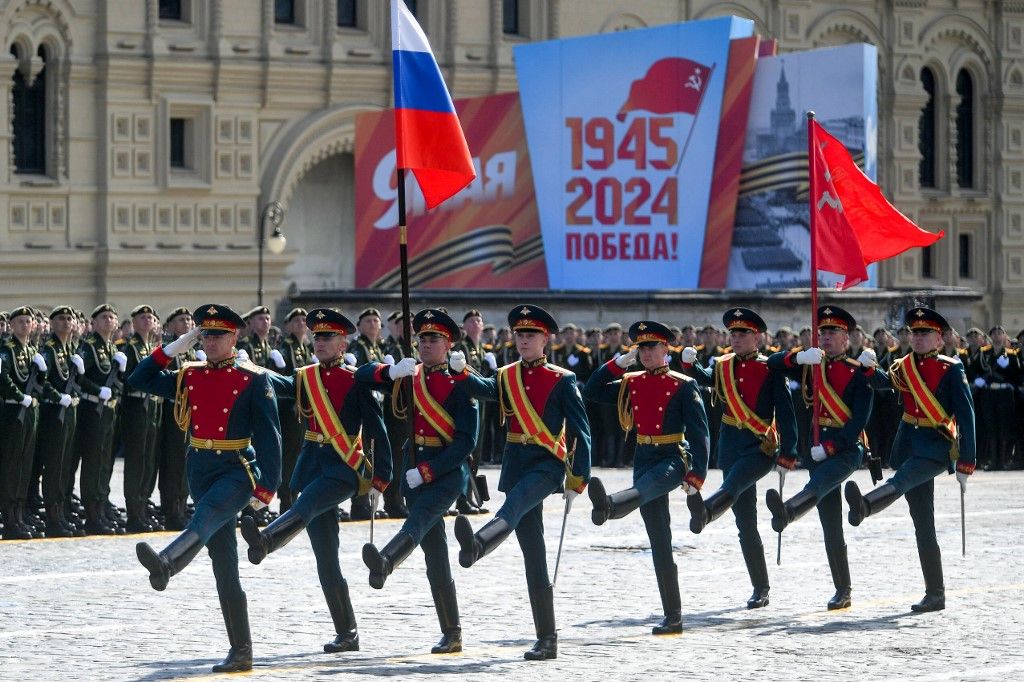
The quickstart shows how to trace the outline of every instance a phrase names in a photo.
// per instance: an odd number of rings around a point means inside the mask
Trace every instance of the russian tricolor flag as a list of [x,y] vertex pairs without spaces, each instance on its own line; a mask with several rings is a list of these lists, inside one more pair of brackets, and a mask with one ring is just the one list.
[[403,0],[392,0],[391,19],[395,105],[397,167],[413,171],[429,208],[433,208],[457,193],[476,177],[471,155],[451,99],[426,37]]

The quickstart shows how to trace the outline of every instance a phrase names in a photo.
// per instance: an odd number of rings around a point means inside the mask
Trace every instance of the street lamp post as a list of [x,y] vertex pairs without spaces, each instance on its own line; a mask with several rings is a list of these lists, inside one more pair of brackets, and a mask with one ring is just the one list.
[[[264,290],[263,283],[263,273],[264,245],[275,255],[283,253],[287,241],[280,229],[284,216],[284,208],[279,201],[273,201],[264,206],[261,212],[258,233],[258,277],[257,304],[262,306]],[[268,241],[266,237],[266,226],[269,221],[274,226],[274,230]]]

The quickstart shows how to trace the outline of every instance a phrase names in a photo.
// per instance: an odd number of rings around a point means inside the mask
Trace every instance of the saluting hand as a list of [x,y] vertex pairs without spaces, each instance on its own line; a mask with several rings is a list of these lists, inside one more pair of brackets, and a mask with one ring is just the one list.
[[617,366],[623,369],[627,368],[635,362],[637,354],[637,348],[635,347],[624,354],[619,355],[614,359]]
[[451,353],[449,360],[449,367],[452,373],[456,374],[460,374],[465,370],[466,362],[465,354],[461,351],[456,351]]
[[165,345],[163,349],[164,354],[170,357],[173,357],[186,351],[193,346],[201,331],[200,327],[194,327],[190,331]]

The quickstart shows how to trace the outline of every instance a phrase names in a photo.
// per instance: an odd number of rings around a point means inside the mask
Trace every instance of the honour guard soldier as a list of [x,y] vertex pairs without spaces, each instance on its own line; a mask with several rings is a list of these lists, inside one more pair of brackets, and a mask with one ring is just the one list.
[[[302,308],[296,308],[287,313],[285,325],[285,335],[278,348],[271,351],[270,356],[274,369],[283,376],[293,376],[298,368],[308,365],[312,362],[313,355],[311,347],[306,341],[307,319],[307,311]],[[282,484],[278,492],[280,513],[285,513],[294,501],[294,496],[289,486],[299,453],[302,447],[304,430],[296,413],[296,404],[290,398],[286,400],[279,400],[279,411],[281,416],[282,436]]]
[[0,507],[4,514],[4,539],[31,539],[32,533],[24,518],[27,492],[32,471],[36,440],[40,400],[58,401],[61,397],[47,382],[47,366],[44,358],[30,342],[34,324],[34,310],[24,305],[10,312],[11,335],[0,350],[0,394],[5,404],[0,415],[0,442],[3,448],[3,455],[0,459]]
[[[397,446],[391,449],[393,459],[392,466],[393,471],[402,471],[402,450],[400,446],[409,438],[408,425],[406,421],[396,416],[389,402],[382,406],[389,441]],[[400,311],[394,311],[387,317],[389,337],[382,344],[385,364],[393,364],[405,357],[404,343],[404,314]],[[391,518],[407,518],[408,510],[403,502],[401,485],[388,486],[383,496],[385,513]]]
[[[187,508],[188,488],[186,474],[185,450],[182,446],[182,433],[175,419],[174,402],[170,399],[163,402],[157,439],[157,464],[161,506],[166,530],[183,531],[187,524]],[[165,319],[164,327],[168,342],[174,341],[194,329],[194,321],[190,310],[186,307],[177,307]],[[205,353],[189,345],[172,358],[166,367],[168,371],[177,372],[185,363],[206,360]]]
[[867,517],[877,514],[902,495],[906,498],[914,525],[919,556],[926,585],[926,597],[911,607],[913,611],[927,612],[945,609],[945,597],[940,548],[936,537],[934,519],[934,478],[944,471],[955,472],[961,491],[965,491],[968,478],[976,466],[974,407],[963,366],[958,360],[938,354],[942,331],[950,326],[938,312],[917,306],[906,313],[905,320],[911,331],[910,352],[893,362],[887,374],[880,370],[872,373],[872,385],[891,386],[903,395],[904,414],[895,438],[891,458],[896,472],[882,485],[862,496],[855,481],[846,482],[845,495],[850,507],[849,518],[851,525],[857,526]]
[[[763,546],[756,524],[756,482],[771,471],[776,452],[789,459],[795,458],[797,433],[790,392],[784,374],[769,369],[766,357],[758,353],[760,338],[766,331],[766,324],[758,314],[748,308],[732,308],[724,314],[723,321],[730,334],[732,352],[717,357],[712,367],[706,370],[693,365],[698,382],[713,384],[716,396],[724,405],[718,449],[724,479],[721,488],[704,501],[699,494],[686,497],[691,516],[690,529],[696,534],[731,507],[735,517],[742,552],[754,591],[747,603],[747,608],[761,608],[769,604],[769,582]],[[693,348],[684,350],[683,365],[691,365],[697,356]]]
[[[363,560],[370,570],[369,583],[373,587],[381,590],[387,578],[410,554],[417,545],[423,549],[429,583],[443,638],[430,651],[436,654],[462,651],[462,637],[457,598],[449,562],[444,520],[445,513],[467,489],[471,475],[469,460],[476,442],[478,423],[477,404],[464,391],[456,390],[456,382],[449,373],[448,354],[461,331],[453,319],[439,309],[427,309],[415,314],[412,330],[417,334],[420,364],[410,357],[392,366],[373,362],[360,368],[356,377],[390,393],[397,404],[402,393],[402,377],[412,376],[414,439],[402,485],[409,509],[409,515],[399,532],[380,551],[372,544],[363,545]],[[404,416],[402,406],[396,404],[396,414]]]
[[[810,395],[815,381],[820,398],[819,443],[810,447],[810,460],[801,462],[810,470],[810,479],[802,490],[785,502],[777,489],[769,488],[766,492],[766,503],[773,516],[772,528],[781,533],[786,527],[816,506],[823,531],[826,554],[836,590],[827,607],[830,611],[851,606],[851,578],[843,529],[840,484],[861,467],[865,450],[862,439],[872,406],[872,389],[861,367],[863,362],[875,365],[875,353],[864,349],[856,361],[848,356],[850,334],[857,328],[854,317],[836,305],[819,307],[817,314],[821,348],[782,351],[769,356],[768,367],[783,372],[794,380],[801,379],[805,403]],[[780,456],[777,463],[789,470],[794,469],[797,461]]]
[[[125,461],[124,470],[124,484],[125,502],[128,519],[127,533],[140,533],[163,529],[156,520],[148,518],[148,483],[154,476],[156,465],[156,442],[160,420],[160,397],[140,391],[128,390],[121,404],[121,428]],[[149,338],[158,318],[150,305],[139,305],[131,311],[132,334],[121,347],[127,358],[123,371],[129,376],[153,350]]]
[[515,530],[523,553],[528,590],[538,639],[533,648],[525,653],[526,660],[556,659],[557,645],[552,586],[548,576],[542,517],[543,500],[557,490],[564,480],[566,509],[585,488],[590,476],[590,432],[581,396],[573,372],[548,364],[544,349],[559,327],[548,312],[534,305],[520,305],[509,312],[508,319],[521,360],[500,368],[495,377],[485,378],[465,371],[465,358],[460,354],[452,355],[451,366],[461,387],[474,398],[496,402],[508,424],[507,440],[498,489],[506,493],[505,501],[493,519],[474,534],[468,517],[459,515],[453,528],[460,545],[459,563],[467,569],[492,551]]
[[1009,338],[1002,326],[996,326],[989,330],[990,345],[981,348],[980,355],[981,375],[974,379],[978,395],[984,395],[986,399],[977,405],[977,416],[988,445],[988,465],[985,469],[998,471],[1012,466],[1012,456],[1017,427],[1014,406],[1015,395],[1022,376],[1022,365],[1019,349],[1009,348]]
[[83,358],[85,369],[80,381],[82,402],[77,413],[75,444],[79,454],[75,457],[81,461],[80,492],[86,515],[86,533],[91,534],[114,534],[119,532],[118,524],[109,514],[109,486],[113,465],[113,440],[117,406],[123,389],[119,358],[123,356],[111,340],[118,325],[117,309],[108,304],[101,304],[92,311],[91,316],[93,331],[82,338],[77,354]]
[[271,358],[271,352],[273,348],[269,340],[269,335],[272,322],[270,310],[266,306],[260,305],[248,311],[242,317],[250,332],[246,337],[237,343],[237,349],[244,352],[252,363],[260,367],[269,368],[274,367]]
[[[637,446],[634,458],[632,487],[609,495],[598,477],[592,477],[588,491],[593,505],[592,520],[599,526],[609,519],[620,519],[639,507],[650,541],[656,576],[664,612],[664,620],[652,630],[656,635],[682,632],[681,605],[677,568],[673,557],[668,492],[681,485],[688,494],[697,494],[707,473],[709,441],[707,419],[696,380],[670,370],[665,361],[671,332],[664,324],[651,321],[639,321],[630,326],[629,335],[637,344],[637,348],[602,365],[588,382],[583,393],[586,399],[618,405],[620,427],[625,432],[637,428]],[[626,372],[638,356],[644,371]]]
[[[252,650],[246,596],[240,585],[235,527],[237,513],[248,504],[261,508],[269,504],[279,484],[281,443],[275,393],[265,370],[249,362],[239,363],[235,352],[238,330],[245,324],[235,312],[225,305],[207,304],[195,309],[196,328],[146,357],[129,378],[131,388],[175,400],[175,413],[179,426],[188,433],[188,478],[196,510],[186,529],[158,554],[144,541],[136,545],[138,559],[150,573],[150,584],[158,591],[166,590],[170,577],[180,573],[205,545],[212,561],[219,599],[231,648],[225,660],[212,668],[214,672],[234,672],[252,669]],[[200,334],[207,362],[185,363],[176,373],[164,369],[171,359],[189,349]]]
[[[386,354],[381,338],[382,326],[380,312],[374,308],[367,308],[362,311],[357,320],[358,336],[350,347],[349,355],[354,358],[354,365],[358,368],[370,362],[384,362]],[[351,509],[351,520],[368,520],[373,513],[370,502],[365,494],[358,494],[352,498]],[[376,513],[378,518],[386,516],[386,512],[379,509]],[[404,442],[405,438],[400,436],[394,440],[399,443]],[[393,424],[393,429],[398,428],[398,424]]]
[[304,443],[288,488],[299,494],[291,507],[260,532],[253,517],[242,516],[241,533],[247,544],[249,561],[257,565],[270,553],[285,545],[305,528],[316,557],[319,580],[336,630],[336,638],[323,646],[326,653],[359,650],[358,632],[347,583],[342,575],[338,556],[339,532],[336,510],[338,505],[358,492],[378,497],[391,480],[391,457],[379,403],[367,388],[356,381],[355,369],[345,364],[344,355],[348,345],[347,336],[356,330],[348,318],[336,310],[320,308],[311,310],[306,317],[306,325],[314,333],[314,352],[319,362],[297,368],[291,377],[271,377],[280,395],[294,395],[298,414],[305,422]]
[[48,382],[59,395],[58,401],[44,400],[41,409],[36,451],[36,459],[42,463],[42,491],[46,514],[46,537],[69,537],[76,534],[76,529],[65,517],[64,503],[67,484],[64,478],[66,467],[65,460],[70,458],[76,423],[76,407],[78,403],[78,381],[84,370],[84,363],[81,357],[75,355],[72,337],[74,311],[68,306],[57,306],[50,312],[51,334],[43,346],[42,353],[48,369]]

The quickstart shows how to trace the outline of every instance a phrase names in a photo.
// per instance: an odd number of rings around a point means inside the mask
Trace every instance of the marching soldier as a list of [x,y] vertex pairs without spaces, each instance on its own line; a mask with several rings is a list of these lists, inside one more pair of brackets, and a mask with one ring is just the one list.
[[[147,485],[154,475],[156,467],[156,443],[161,415],[160,397],[140,391],[128,390],[121,404],[121,430],[124,454],[124,489],[128,521],[126,530],[130,533],[140,533],[163,529],[159,522],[148,517],[149,490]],[[123,371],[129,376],[153,350],[149,337],[157,319],[154,309],[148,305],[141,305],[131,310],[132,334],[121,347],[127,358]]]
[[109,514],[110,479],[113,466],[113,441],[117,406],[123,389],[119,358],[124,356],[111,341],[118,324],[117,310],[108,304],[101,304],[92,311],[91,316],[93,331],[82,338],[77,353],[84,361],[85,371],[80,380],[82,402],[77,412],[75,446],[78,452],[76,458],[81,461],[80,492],[87,519],[86,533],[109,535],[119,532],[118,524]]
[[[656,577],[663,606],[664,620],[651,631],[656,635],[682,632],[680,597],[677,568],[673,556],[668,493],[681,485],[688,495],[697,494],[706,476],[709,442],[707,419],[696,380],[670,370],[664,360],[671,333],[665,325],[651,321],[639,321],[630,326],[629,335],[637,344],[637,348],[602,365],[587,383],[583,393],[586,399],[618,405],[619,422],[623,431],[637,430],[637,447],[634,459],[633,487],[608,495],[601,481],[593,476],[588,491],[593,505],[592,520],[598,526],[610,519],[620,519],[639,508],[650,540]],[[638,356],[644,372],[626,372]]]
[[63,398],[46,382],[47,366],[43,357],[30,342],[34,324],[34,310],[24,305],[10,312],[10,337],[0,348],[0,394],[5,404],[0,416],[0,441],[4,449],[0,464],[0,508],[5,516],[3,539],[29,539],[33,537],[31,529],[25,522],[26,496],[32,471],[38,423],[40,399],[55,401]]
[[945,609],[944,585],[940,551],[934,527],[934,478],[946,470],[955,471],[962,493],[976,464],[974,408],[963,365],[957,360],[938,354],[942,331],[950,326],[938,312],[918,306],[906,312],[905,321],[912,334],[910,338],[911,352],[894,361],[887,372],[879,370],[871,373],[872,385],[892,386],[903,395],[904,413],[893,445],[892,462],[897,471],[885,483],[862,496],[854,480],[846,482],[845,495],[850,507],[849,518],[851,525],[858,526],[866,517],[879,513],[902,495],[906,498],[914,525],[919,555],[926,586],[926,597],[911,607],[913,611],[927,612]]
[[[862,466],[865,449],[861,439],[872,408],[872,390],[861,368],[863,362],[875,365],[875,353],[864,349],[856,360],[848,356],[851,332],[856,331],[856,321],[848,312],[835,305],[820,306],[817,312],[820,348],[777,352],[768,358],[768,367],[802,380],[802,392],[806,403],[812,392],[815,380],[820,399],[820,442],[810,447],[810,460],[800,462],[810,470],[810,479],[803,489],[784,502],[779,491],[773,488],[766,490],[766,503],[772,514],[772,528],[779,533],[816,506],[823,531],[825,549],[836,592],[826,605],[829,610],[848,608],[851,604],[852,583],[843,531],[840,484]],[[789,470],[795,469],[796,460],[780,456],[777,463]]]
[[[271,377],[281,395],[295,395],[297,412],[305,420],[304,441],[289,488],[299,494],[294,504],[261,532],[252,517],[242,516],[241,532],[248,545],[248,559],[255,564],[261,563],[267,554],[281,548],[305,528],[316,556],[319,580],[336,630],[336,638],[323,646],[326,653],[359,650],[358,632],[347,583],[343,577],[338,557],[339,529],[335,510],[339,504],[361,490],[377,498],[392,479],[391,457],[379,403],[367,388],[356,381],[355,369],[345,364],[344,355],[348,345],[347,336],[356,330],[348,318],[336,310],[320,308],[311,310],[305,318],[307,327],[314,333],[314,351],[319,362],[298,368],[291,377]],[[366,453],[364,439],[369,441],[370,457]]]
[[64,507],[66,484],[64,477],[66,469],[65,459],[70,458],[76,424],[76,407],[78,403],[78,382],[85,369],[82,358],[75,355],[72,337],[73,325],[73,310],[68,306],[57,306],[50,313],[51,333],[43,346],[42,352],[47,368],[47,382],[59,395],[58,401],[42,400],[36,451],[36,459],[42,463],[42,490],[46,516],[46,537],[70,537],[76,535],[76,528],[65,519]]
[[358,370],[357,378],[391,394],[396,402],[402,394],[401,384],[404,377],[411,377],[414,415],[414,435],[411,455],[402,485],[409,509],[409,515],[399,532],[380,551],[370,542],[363,547],[363,561],[370,570],[369,581],[372,588],[381,589],[387,579],[418,545],[423,549],[429,583],[443,637],[431,651],[434,655],[462,651],[462,636],[456,592],[449,562],[444,520],[445,513],[460,495],[465,495],[471,474],[469,462],[476,440],[478,425],[477,404],[464,391],[456,390],[455,379],[450,375],[447,359],[453,342],[460,334],[459,325],[440,309],[425,309],[413,318],[413,330],[418,335],[420,364],[410,357],[393,366],[371,362]]
[[[718,357],[712,368],[704,369],[692,364],[698,382],[714,386],[717,397],[724,405],[719,442],[720,463],[724,478],[721,488],[704,501],[700,494],[688,495],[687,502],[691,514],[690,529],[697,534],[731,507],[734,513],[742,552],[754,591],[747,603],[748,609],[768,606],[770,589],[763,545],[756,525],[756,482],[771,471],[776,452],[790,460],[796,456],[796,425],[790,393],[784,375],[769,369],[766,357],[759,355],[760,338],[767,330],[766,324],[758,314],[748,308],[732,308],[724,314],[723,321],[730,334],[732,352]],[[693,349],[686,349],[683,363],[690,366],[698,356]]]
[[[284,376],[293,376],[298,368],[308,365],[312,362],[313,355],[311,347],[306,341],[307,311],[302,308],[293,308],[286,317],[285,335],[278,347],[270,352],[271,362],[276,372]],[[287,511],[294,502],[294,495],[289,486],[299,453],[303,444],[303,429],[296,411],[296,404],[290,399],[279,401],[279,412],[281,416],[282,438],[282,483],[278,492],[280,513]]]
[[[367,308],[362,311],[357,320],[357,327],[359,334],[350,347],[349,354],[354,357],[354,365],[358,368],[370,362],[384,362],[387,354],[381,339],[382,325],[381,316],[378,310],[374,308]],[[352,498],[351,509],[351,520],[368,520],[373,513],[369,499],[366,494],[358,494]],[[384,510],[377,510],[376,515],[378,519],[388,516]],[[395,438],[398,443],[404,442],[405,437]],[[399,428],[398,424],[393,424],[393,428]]]
[[237,349],[244,352],[252,363],[261,367],[272,368],[271,352],[273,348],[269,338],[272,321],[270,310],[265,306],[259,305],[245,313],[242,317],[250,332],[246,337],[238,342]]
[[465,371],[465,358],[458,352],[451,357],[451,367],[462,388],[475,398],[497,402],[509,427],[499,487],[507,496],[493,519],[474,534],[468,516],[457,516],[454,531],[460,545],[460,565],[468,568],[495,549],[515,530],[523,553],[527,583],[538,640],[533,648],[524,654],[527,661],[557,658],[557,645],[552,586],[548,576],[542,519],[543,500],[565,482],[566,511],[585,488],[590,476],[590,431],[582,401],[573,373],[547,363],[545,348],[558,327],[551,314],[535,305],[520,305],[509,312],[508,320],[521,361],[500,368],[495,377],[485,378]]
[[[175,531],[183,531],[187,524],[187,509],[188,487],[186,473],[185,450],[182,446],[182,433],[175,419],[174,400],[165,400],[162,407],[157,438],[157,467],[161,504],[165,529]],[[195,326],[191,311],[186,307],[177,307],[165,319],[166,342],[174,341],[191,331]],[[187,363],[206,360],[206,353],[192,346],[188,346],[170,359],[165,369],[175,373]]]
[[[250,362],[238,362],[234,346],[244,321],[226,305],[207,304],[195,309],[196,328],[154,352],[142,361],[129,378],[131,388],[174,400],[178,425],[189,434],[187,463],[190,488],[195,502],[195,512],[186,529],[158,554],[144,541],[136,545],[137,558],[150,573],[150,585],[159,592],[206,546],[211,559],[221,607],[231,648],[225,660],[212,668],[214,672],[234,672],[252,669],[252,649],[246,597],[239,580],[235,518],[247,504],[261,508],[269,504],[279,484],[281,443],[275,393],[265,371]],[[207,362],[186,363],[176,373],[165,369],[174,357],[190,348],[200,334]]]

